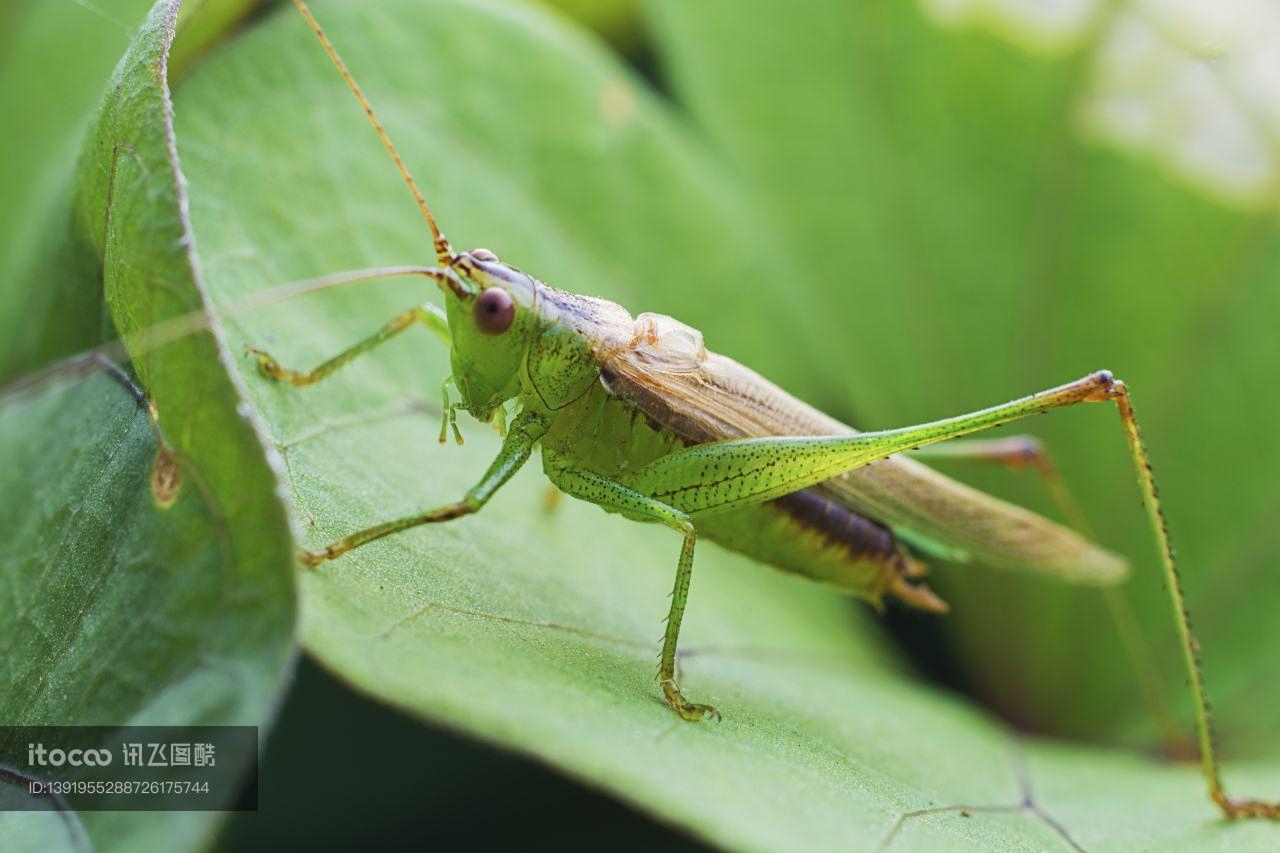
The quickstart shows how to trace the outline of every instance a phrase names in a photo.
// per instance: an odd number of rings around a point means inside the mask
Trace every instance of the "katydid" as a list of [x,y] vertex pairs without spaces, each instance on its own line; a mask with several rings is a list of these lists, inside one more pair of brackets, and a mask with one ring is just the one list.
[[705,349],[699,332],[669,317],[645,313],[634,317],[615,303],[556,290],[482,249],[454,251],[369,102],[303,0],[293,0],[375,128],[428,223],[436,266],[384,268],[339,275],[342,281],[394,275],[419,275],[433,281],[443,295],[445,309],[428,304],[408,309],[371,336],[310,371],[292,371],[261,350],[249,349],[263,376],[299,386],[312,385],[411,326],[425,325],[448,345],[459,402],[445,402],[445,426],[459,409],[486,423],[513,406],[499,454],[473,487],[456,502],[353,532],[301,558],[314,567],[383,536],[476,513],[540,447],[545,474],[560,491],[630,519],[668,526],[682,539],[657,676],[666,703],[685,721],[720,716],[716,709],[688,698],[676,681],[676,651],[699,537],[704,538],[879,605],[887,596],[923,610],[943,612],[947,607],[923,582],[923,556],[958,556],[1095,585],[1116,584],[1126,576],[1127,563],[1072,530],[941,476],[903,453],[1077,403],[1111,402],[1116,406],[1160,558],[1194,699],[1200,756],[1210,796],[1227,817],[1280,817],[1280,804],[1227,797],[1218,771],[1206,693],[1169,537],[1128,389],[1107,370],[991,408],[905,428],[861,433],[806,405],[744,366]]

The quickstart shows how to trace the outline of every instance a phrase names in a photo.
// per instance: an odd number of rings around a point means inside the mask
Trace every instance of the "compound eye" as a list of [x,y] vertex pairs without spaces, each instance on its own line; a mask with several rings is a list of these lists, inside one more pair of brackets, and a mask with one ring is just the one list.
[[515,313],[514,303],[510,295],[500,287],[492,287],[482,292],[475,302],[474,313],[477,325],[482,332],[495,335],[505,332],[512,324]]
[[469,255],[478,260],[488,262],[498,262],[499,258],[492,251],[485,248],[478,248],[471,251]]

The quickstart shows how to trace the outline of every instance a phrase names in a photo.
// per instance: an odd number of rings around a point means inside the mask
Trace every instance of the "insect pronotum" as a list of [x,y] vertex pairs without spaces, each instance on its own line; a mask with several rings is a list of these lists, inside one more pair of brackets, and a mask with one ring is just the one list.
[[[1126,562],[1063,526],[939,476],[903,453],[1081,402],[1111,402],[1117,409],[1161,564],[1193,697],[1198,746],[1209,795],[1227,817],[1280,818],[1280,803],[1227,797],[1218,768],[1206,691],[1170,540],[1128,389],[1107,370],[981,411],[899,429],[859,433],[803,403],[735,361],[704,349],[699,332],[671,318],[648,313],[633,317],[617,304],[560,291],[499,260],[487,249],[456,253],[437,224],[411,174],[360,88],[304,0],[293,0],[365,112],[420,209],[431,233],[436,266],[366,269],[284,287],[233,309],[237,312],[299,293],[375,278],[416,274],[434,281],[444,296],[445,309],[428,304],[404,311],[371,336],[309,371],[290,370],[261,350],[249,349],[265,378],[308,386],[413,325],[425,325],[448,345],[459,402],[446,402],[441,441],[459,409],[487,423],[514,400],[516,414],[506,427],[500,453],[473,488],[454,503],[350,533],[318,550],[302,552],[302,562],[316,567],[376,539],[425,524],[448,521],[477,512],[540,446],[545,474],[561,491],[629,518],[668,526],[683,537],[657,676],[663,695],[677,715],[691,721],[720,716],[716,709],[688,698],[676,681],[676,649],[699,536],[878,604],[888,595],[912,607],[942,612],[947,606],[921,582],[927,569],[912,554],[941,544],[994,564],[1040,570],[1082,583],[1113,583],[1125,577]],[[1012,460],[1028,451],[1026,443],[978,441],[946,445],[946,454]],[[153,330],[144,346],[152,349],[205,323],[192,315]]]

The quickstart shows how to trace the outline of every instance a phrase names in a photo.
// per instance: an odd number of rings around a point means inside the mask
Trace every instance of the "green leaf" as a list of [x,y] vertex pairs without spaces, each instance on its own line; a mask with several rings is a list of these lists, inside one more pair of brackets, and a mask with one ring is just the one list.
[[[150,481],[159,450],[146,412],[126,386],[99,372],[86,379],[64,380],[29,397],[7,399],[0,412],[7,450],[0,471],[0,518],[7,534],[0,560],[6,593],[1,613],[5,689],[0,714],[6,725],[254,724],[278,674],[278,641],[236,649],[227,586],[236,580],[236,569],[224,552],[226,533],[216,505],[188,484],[168,508],[158,507]],[[210,830],[214,815],[206,813],[119,816],[103,813],[35,816],[9,812],[0,817],[0,831],[21,838],[24,825],[47,832],[48,844],[18,843],[16,849],[74,849],[81,838],[124,845],[164,841],[192,845]],[[275,617],[271,609],[250,608],[238,618]],[[271,653],[275,644],[276,667],[254,659],[256,653]]]
[[[0,398],[0,517],[6,534],[0,549],[0,579],[6,590],[0,610],[6,689],[0,693],[0,719],[10,725],[233,724],[267,727],[293,653],[293,558],[291,537],[273,469],[224,363],[218,336],[205,331],[136,359],[147,395],[120,371],[98,372],[101,360],[91,357],[69,364]],[[173,35],[177,4],[165,1],[153,9],[107,87],[82,159],[76,208],[76,245],[92,247],[93,255],[75,261],[85,275],[66,281],[67,321],[99,325],[104,291],[119,328],[130,330],[201,306],[198,271],[184,214],[184,187],[172,141],[165,61]],[[8,840],[51,838],[60,846],[77,846],[76,823],[93,845],[128,849],[191,848],[206,844],[217,823],[217,812],[96,812],[70,816],[64,828],[30,815],[0,815],[0,833]],[[160,415],[157,429],[148,414],[147,397]]]
[[[853,619],[843,599],[703,543],[700,548],[684,635],[683,686],[695,699],[715,703],[727,714],[723,724],[679,724],[658,698],[653,659],[679,544],[668,531],[636,525],[572,501],[549,513],[539,473],[527,469],[478,516],[380,541],[301,578],[302,642],[320,661],[356,687],[418,716],[539,758],[722,846],[781,849],[866,847],[886,839],[901,814],[947,805],[972,807],[908,819],[893,840],[900,845],[1044,846],[1063,841],[1054,820],[1085,848],[1209,844],[1274,847],[1275,827],[1218,822],[1196,770],[1117,751],[1014,739],[1004,725],[969,703],[922,685],[892,660],[867,622]],[[897,383],[912,326],[928,308],[899,295],[893,325],[905,339],[891,357],[871,348],[873,324],[891,317],[889,304],[868,306],[848,294],[851,280],[870,288],[892,270],[873,265],[848,278],[847,220],[820,227],[799,205],[762,204],[774,191],[743,157],[726,164],[667,106],[589,39],[522,5],[451,2],[316,5],[318,14],[403,151],[455,245],[482,245],[560,287],[679,316],[708,331],[708,344],[786,381],[819,402],[847,405],[849,386],[887,402],[915,387]],[[208,59],[176,92],[178,145],[191,186],[191,214],[205,282],[223,308],[264,287],[347,269],[429,260],[426,229],[362,115],[299,16],[287,10],[268,17]],[[437,446],[439,384],[448,372],[446,355],[430,335],[416,330],[303,392],[267,383],[242,360],[240,378],[283,461],[305,544],[314,546],[359,527],[455,499],[477,479],[498,445],[487,428],[469,423],[465,448]],[[262,346],[291,366],[310,367],[433,293],[413,279],[326,293],[222,322],[228,347]],[[921,417],[945,414],[1020,392],[975,369],[971,387],[948,372],[949,395],[915,398]],[[1230,767],[1235,789],[1262,792],[1280,787],[1280,761]],[[686,3],[666,9],[664,32],[716,19]],[[743,111],[761,93],[817,109],[830,104],[797,90],[735,95]],[[980,316],[1003,296],[969,307],[972,324],[954,339],[981,352]],[[766,39],[772,20],[721,9],[746,35]],[[752,129],[783,151],[794,126]],[[965,197],[955,189],[950,214],[963,221]],[[792,245],[800,232],[835,242]],[[988,351],[983,368],[1004,363]]]

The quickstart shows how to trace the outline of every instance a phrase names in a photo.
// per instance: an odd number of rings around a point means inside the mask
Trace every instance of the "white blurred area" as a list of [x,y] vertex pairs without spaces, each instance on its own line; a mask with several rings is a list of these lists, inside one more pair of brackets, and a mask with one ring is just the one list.
[[1128,3],[1099,0],[919,0],[931,18],[944,27],[980,27],[1034,52],[1057,56],[1080,53],[1087,65],[1085,85],[1077,106],[1078,126],[1086,135],[1155,157],[1178,175],[1233,206],[1255,209],[1275,207],[1280,200],[1280,0],[1132,0]]

